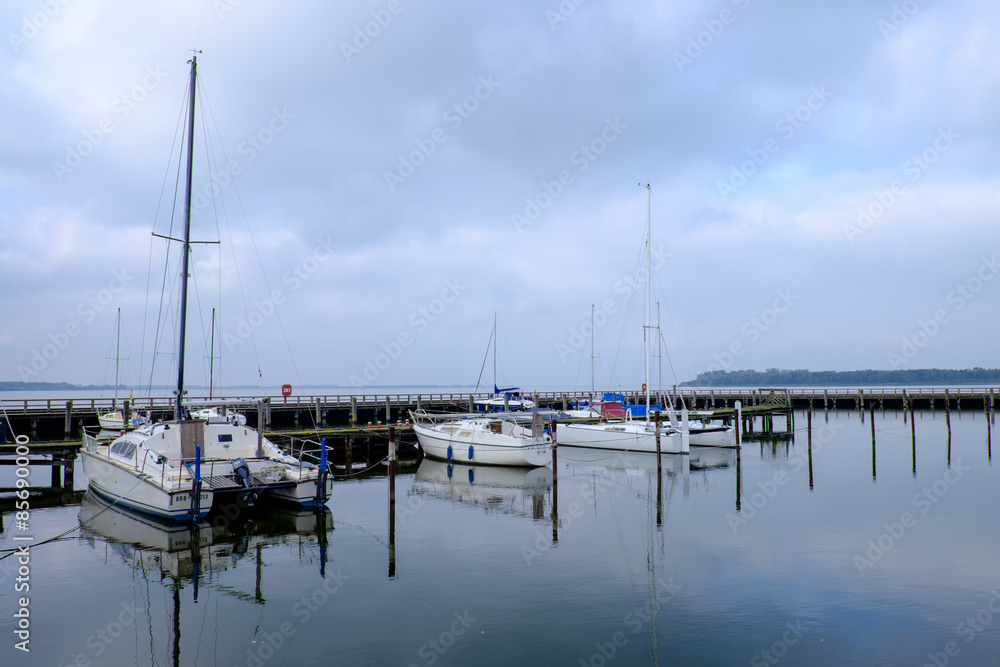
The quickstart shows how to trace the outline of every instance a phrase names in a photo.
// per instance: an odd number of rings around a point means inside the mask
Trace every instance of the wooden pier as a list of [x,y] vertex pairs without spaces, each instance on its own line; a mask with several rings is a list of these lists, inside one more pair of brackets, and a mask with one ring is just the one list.
[[[245,413],[249,425],[256,428],[262,422],[267,430],[282,431],[374,427],[405,422],[411,409],[446,412],[471,412],[476,401],[488,398],[489,394],[455,393],[393,394],[328,394],[291,396],[256,396],[194,397],[190,399],[193,404],[227,404]],[[683,404],[692,410],[731,410],[739,400],[748,416],[765,409],[777,413],[785,409],[868,410],[872,405],[881,410],[921,409],[992,410],[1000,387],[923,387],[909,388],[676,388],[675,408]],[[83,428],[97,427],[97,413],[112,409],[112,399],[25,399],[0,401],[0,447],[14,440],[9,434],[27,435],[32,441],[76,440],[82,437]],[[588,400],[589,391],[536,391],[523,393],[532,397],[541,408],[568,409],[574,402]],[[134,413],[151,414],[153,418],[169,417],[173,411],[172,397],[135,398],[129,408]],[[619,392],[632,402],[642,403],[641,392]]]

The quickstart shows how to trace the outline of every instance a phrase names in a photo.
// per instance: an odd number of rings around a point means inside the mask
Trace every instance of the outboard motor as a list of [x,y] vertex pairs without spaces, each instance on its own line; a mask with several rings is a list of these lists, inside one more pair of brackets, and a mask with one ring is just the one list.
[[[239,478],[244,488],[250,489],[252,485],[248,466],[243,458],[233,461],[233,469]],[[257,498],[257,493],[251,490],[243,496],[243,501],[248,508],[253,506]]]

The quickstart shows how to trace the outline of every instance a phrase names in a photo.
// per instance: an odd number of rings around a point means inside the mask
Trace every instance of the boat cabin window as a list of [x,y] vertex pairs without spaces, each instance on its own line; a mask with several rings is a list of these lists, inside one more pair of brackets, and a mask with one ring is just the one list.
[[218,442],[222,443],[223,442],[232,442],[233,438],[232,434],[229,433],[225,434],[218,434]]
[[112,453],[114,453],[124,458],[132,458],[136,449],[136,445],[130,441],[120,441],[113,444],[111,448]]

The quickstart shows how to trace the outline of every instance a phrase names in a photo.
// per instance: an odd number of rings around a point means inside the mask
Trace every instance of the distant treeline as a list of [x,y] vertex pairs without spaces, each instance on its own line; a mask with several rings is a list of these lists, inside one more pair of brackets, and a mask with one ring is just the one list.
[[[31,382],[9,381],[0,381],[0,391],[54,391],[77,390],[114,390],[114,385],[80,385],[62,382]],[[125,385],[120,385],[118,389],[126,389]]]
[[729,371],[712,371],[699,374],[695,380],[681,383],[685,386],[749,386],[753,387],[814,385],[821,386],[850,385],[864,386],[871,385],[919,385],[942,384],[1000,384],[1000,369],[986,369],[977,367],[969,369],[860,370],[856,371],[821,371],[768,369],[764,371],[747,370]]

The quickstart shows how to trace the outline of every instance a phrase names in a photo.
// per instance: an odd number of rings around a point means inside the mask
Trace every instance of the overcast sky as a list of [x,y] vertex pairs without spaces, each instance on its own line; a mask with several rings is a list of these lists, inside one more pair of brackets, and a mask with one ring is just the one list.
[[486,3],[413,1],[263,3],[235,0],[160,3],[12,0],[3,11],[0,251],[0,379],[94,384],[112,381],[117,307],[123,309],[123,382],[148,382],[157,321],[162,329],[154,382],[170,384],[177,299],[160,306],[164,272],[175,287],[179,249],[150,234],[180,234],[170,212],[178,166],[178,129],[188,85],[190,50],[199,48],[193,239],[222,241],[194,247],[187,379],[206,385],[212,307],[221,312],[216,345],[225,384],[462,385],[494,381],[489,344],[495,312],[500,320],[499,384],[585,389],[590,386],[590,312],[596,303],[596,385],[635,388],[643,381],[642,289],[630,290],[642,254],[647,183],[651,184],[655,300],[660,302],[664,382],[685,381],[706,370],[779,367],[820,370],[1000,366],[996,349],[1000,295],[997,109],[1000,104],[1000,6],[987,0],[767,2],[758,0]]

